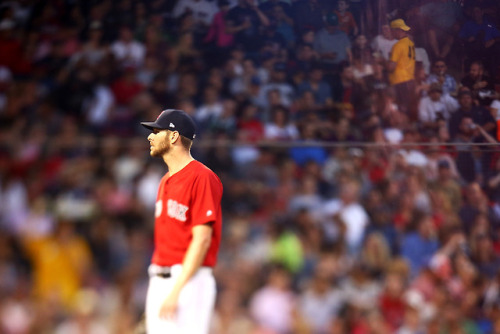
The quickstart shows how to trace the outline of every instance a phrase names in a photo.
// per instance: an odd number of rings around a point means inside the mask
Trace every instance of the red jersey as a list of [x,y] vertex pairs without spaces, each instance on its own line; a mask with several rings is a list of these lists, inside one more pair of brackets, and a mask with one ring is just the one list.
[[154,236],[155,248],[151,263],[161,266],[170,266],[182,263],[192,237],[192,227],[212,222],[213,233],[210,246],[202,265],[212,267],[216,264],[217,256],[221,238],[222,221],[221,202],[223,187],[221,182],[215,173],[201,163],[195,160],[170,177],[168,172],[162,179],[159,186],[155,212],[155,227]]

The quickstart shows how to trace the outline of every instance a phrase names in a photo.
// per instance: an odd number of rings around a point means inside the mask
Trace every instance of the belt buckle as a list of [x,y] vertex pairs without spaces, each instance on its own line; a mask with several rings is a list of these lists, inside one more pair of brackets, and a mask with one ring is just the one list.
[[166,273],[159,272],[161,273],[157,273],[156,276],[166,279],[171,277],[171,273],[170,272]]

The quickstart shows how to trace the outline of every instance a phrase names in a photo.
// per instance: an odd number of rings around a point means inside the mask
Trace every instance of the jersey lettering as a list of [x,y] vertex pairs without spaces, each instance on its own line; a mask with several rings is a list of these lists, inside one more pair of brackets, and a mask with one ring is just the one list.
[[169,217],[176,219],[180,221],[185,222],[187,218],[186,217],[186,213],[189,208],[186,206],[181,204],[174,200],[169,199],[167,203],[167,213]]
[[416,58],[415,55],[415,50],[414,46],[409,46],[408,49],[408,56],[410,59],[414,59]]
[[158,218],[160,216],[162,212],[163,204],[162,200],[158,200],[156,203],[155,208],[155,217]]

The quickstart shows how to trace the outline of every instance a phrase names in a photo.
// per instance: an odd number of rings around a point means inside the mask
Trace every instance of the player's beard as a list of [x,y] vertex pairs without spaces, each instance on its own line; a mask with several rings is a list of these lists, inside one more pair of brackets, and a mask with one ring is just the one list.
[[165,140],[158,146],[154,146],[151,151],[150,154],[152,157],[161,157],[163,156],[170,151],[171,147],[171,143]]

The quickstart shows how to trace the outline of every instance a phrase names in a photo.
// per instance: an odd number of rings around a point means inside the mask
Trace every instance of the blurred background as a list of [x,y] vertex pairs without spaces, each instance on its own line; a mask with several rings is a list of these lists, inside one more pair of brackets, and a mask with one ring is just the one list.
[[[148,132],[138,122],[154,120],[164,108],[184,109],[198,122],[198,133],[192,155],[213,169],[224,183],[223,211],[223,240],[215,273],[219,287],[211,334],[464,333],[500,333],[500,155],[497,126],[500,115],[500,31],[500,2],[493,0],[258,0],[101,0],[19,0],[0,3],[0,332],[7,334],[115,334],[140,333],[152,246],[153,216],[157,187],[166,168],[162,160],[149,157]],[[402,100],[388,77],[388,58],[395,41],[387,24],[394,18],[404,18],[415,44],[414,91]]]

